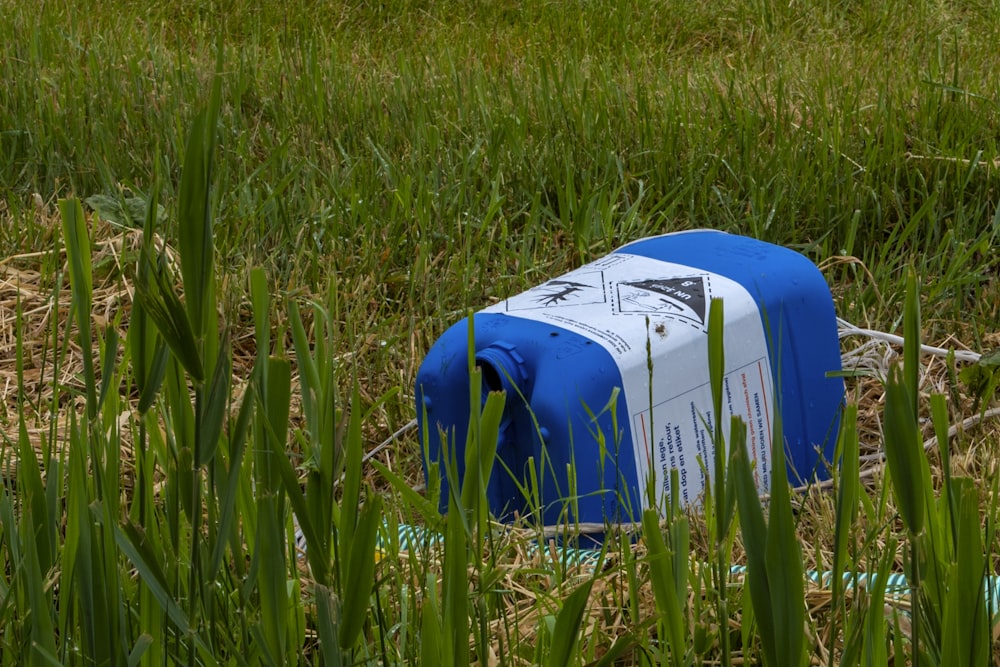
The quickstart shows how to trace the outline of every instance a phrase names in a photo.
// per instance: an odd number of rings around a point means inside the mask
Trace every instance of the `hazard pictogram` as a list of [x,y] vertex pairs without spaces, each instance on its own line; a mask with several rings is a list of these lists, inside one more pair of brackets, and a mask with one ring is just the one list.
[[574,295],[584,291],[589,287],[585,284],[573,281],[557,280],[551,280],[545,284],[545,290],[536,297],[537,302],[545,306],[558,305],[564,302],[570,301]]
[[578,270],[556,279],[550,280],[527,291],[507,300],[506,307],[507,312],[555,308],[559,307],[589,305],[605,303],[606,298],[602,271],[582,271]]
[[618,303],[619,311],[625,313],[644,313],[662,315],[686,320],[704,328],[706,321],[706,296],[708,292],[707,279],[704,275],[648,279],[618,283]]

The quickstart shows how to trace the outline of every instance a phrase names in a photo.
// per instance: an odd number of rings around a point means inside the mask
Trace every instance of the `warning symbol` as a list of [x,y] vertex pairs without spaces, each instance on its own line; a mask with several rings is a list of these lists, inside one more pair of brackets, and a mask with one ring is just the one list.
[[706,278],[700,275],[695,276],[675,277],[623,282],[618,284],[619,311],[625,313],[644,313],[666,315],[694,322],[700,327],[704,327],[706,320],[706,295],[707,291]]
[[507,312],[570,306],[600,304],[606,301],[603,277],[603,271],[576,271],[546,282],[507,300],[506,307]]

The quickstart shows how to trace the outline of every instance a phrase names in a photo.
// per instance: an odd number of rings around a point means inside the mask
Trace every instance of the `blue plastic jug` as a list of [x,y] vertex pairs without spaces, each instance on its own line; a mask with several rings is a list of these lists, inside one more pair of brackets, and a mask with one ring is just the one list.
[[[677,495],[685,504],[697,504],[712,476],[714,420],[708,370],[708,312],[712,298],[723,299],[725,366],[722,406],[727,443],[730,415],[741,415],[747,424],[747,444],[760,491],[770,489],[772,428],[775,409],[781,412],[790,479],[825,478],[833,452],[844,391],[842,378],[827,373],[841,369],[834,305],[827,284],[815,265],[798,252],[750,238],[709,230],[694,230],[638,240],[602,258],[473,314],[474,359],[481,372],[483,391],[507,391],[495,462],[486,492],[492,514],[503,519],[540,509],[544,523],[582,522],[607,524],[638,521],[642,510],[655,504],[661,512],[670,496],[671,470],[677,470]],[[418,372],[415,396],[423,441],[425,472],[442,476],[441,511],[447,509],[448,483],[445,461],[450,461],[462,480],[470,407],[468,318],[450,327],[429,351]]]

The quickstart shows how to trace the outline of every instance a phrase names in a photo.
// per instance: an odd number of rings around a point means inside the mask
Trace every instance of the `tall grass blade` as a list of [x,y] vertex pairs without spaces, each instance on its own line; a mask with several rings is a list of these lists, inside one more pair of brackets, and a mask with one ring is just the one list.
[[426,598],[421,608],[420,653],[421,657],[421,664],[440,664],[444,667],[450,667],[453,663],[452,656],[446,652],[449,646],[443,637],[442,620],[440,614],[440,607],[437,597],[437,582],[434,574],[429,574],[425,583]]
[[[193,340],[188,341],[186,355],[197,360],[197,374],[188,371],[194,379],[194,436],[191,448],[183,449],[183,473],[190,483],[183,493],[189,496],[191,528],[189,586],[189,615],[194,619],[199,610],[209,613],[209,623],[215,608],[209,603],[211,587],[202,585],[205,551],[202,547],[203,534],[209,546],[217,539],[216,503],[203,501],[204,469],[207,465],[209,477],[215,477],[214,459],[225,414],[228,408],[230,375],[228,358],[221,364],[217,364],[219,345],[214,268],[214,248],[211,191],[213,158],[216,142],[216,128],[221,100],[221,79],[222,51],[220,42],[212,90],[207,108],[195,117],[187,143],[178,199],[178,243],[187,317]],[[267,515],[258,527],[274,528],[268,520],[280,521],[278,517]],[[284,609],[275,600],[276,608],[265,608],[265,616]],[[193,645],[188,654],[188,664],[193,664],[195,655]],[[184,322],[179,309],[173,318]],[[285,543],[279,539],[277,543],[279,550]],[[207,378],[210,384],[206,391],[204,383]],[[280,504],[274,511],[280,515]]]
[[[948,432],[948,409],[943,395],[935,394],[931,396],[931,416],[935,432],[944,444],[940,446],[942,481],[939,497],[935,497],[934,487],[930,475],[930,464],[922,465],[926,495],[927,516],[924,533],[918,537],[922,597],[927,613],[927,625],[930,630],[930,639],[934,640],[942,636],[944,615],[947,609],[947,592],[949,588],[949,568],[958,556],[958,506],[959,500],[951,471]],[[929,646],[940,653],[941,645],[939,641],[930,641]]]
[[[955,499],[950,492],[952,476],[949,435],[949,420],[947,400],[943,394],[932,394],[930,402],[932,422],[941,459],[943,487],[945,489],[949,515],[947,525],[954,531],[957,524],[957,513]],[[952,542],[957,544],[957,536],[952,534]]]
[[545,664],[548,667],[562,667],[573,663],[579,636],[580,626],[587,608],[587,604],[594,580],[591,578],[581,585],[566,598],[556,618],[552,642]]
[[[19,531],[22,538],[22,559],[16,564],[18,577],[20,581],[20,589],[26,597],[30,630],[31,654],[34,660],[40,655],[56,656],[55,632],[52,615],[53,606],[45,590],[45,580],[48,574],[40,569],[37,546],[31,525],[26,525]],[[107,650],[102,650],[103,642],[96,641],[92,645],[95,649],[95,656],[103,657],[108,655]],[[30,514],[26,513],[21,517],[26,520],[30,520]]]
[[[710,533],[714,530],[714,581],[718,602],[718,611],[720,618],[729,618],[728,590],[729,564],[731,551],[729,533],[735,511],[736,496],[731,471],[727,473],[726,464],[726,442],[722,427],[722,405],[725,368],[724,331],[724,301],[714,297],[710,302],[708,333],[708,368],[713,407],[712,439],[713,453],[711,483],[706,488],[706,504],[711,505],[707,519],[710,525]],[[720,631],[721,653],[722,664],[728,666],[731,662],[730,640],[727,628],[723,627]],[[745,445],[745,433],[733,435],[736,430],[746,430],[742,427],[730,430],[731,448]]]
[[185,308],[174,291],[173,282],[168,269],[162,258],[154,256],[153,251],[144,247],[140,260],[140,267],[136,279],[136,298],[146,314],[153,322],[168,347],[194,381],[200,383],[204,381],[205,375],[201,354]]
[[769,613],[773,615],[776,633],[777,665],[792,667],[803,664],[805,656],[804,647],[805,607],[804,578],[801,552],[795,529],[795,522],[791,505],[781,416],[776,410],[773,421],[774,425],[772,447],[772,478],[767,529],[766,564],[770,589],[770,609],[756,609],[757,615]]
[[252,307],[257,359],[257,366],[254,371],[259,374],[261,382],[266,383],[267,367],[266,362],[271,351],[270,313],[271,305],[267,275],[263,267],[253,267],[250,272],[250,296]]
[[[935,627],[928,638],[932,646],[939,633],[941,613],[944,607],[941,547],[943,540],[940,521],[934,511],[935,506],[928,462],[922,446],[918,422],[920,366],[920,315],[919,292],[915,273],[911,267],[908,271],[903,317],[904,325],[904,367],[892,366],[886,382],[884,417],[884,447],[886,460],[900,515],[909,534],[910,558],[908,577],[913,597],[917,600],[912,609],[912,652],[914,664],[918,666],[923,647],[920,638],[924,623],[928,622]],[[922,564],[928,565],[928,581],[922,581]],[[925,524],[929,524],[926,536],[922,536]],[[928,597],[916,597],[921,589]],[[930,547],[928,553],[921,547]]]
[[469,663],[469,640],[470,632],[468,567],[470,563],[467,528],[465,521],[465,508],[460,505],[457,488],[451,486],[448,514],[446,521],[444,565],[443,570],[443,618],[442,622],[443,656],[442,664],[452,667],[467,667]]
[[14,514],[14,501],[10,492],[5,485],[0,490],[0,543],[3,547],[5,556],[11,564],[11,573],[5,570],[0,577],[0,608],[6,613],[17,601],[11,599],[12,587],[16,587],[16,568],[22,557],[17,521]]
[[[319,416],[323,394],[317,360],[313,358],[310,341],[301,317],[296,299],[288,299],[288,315],[299,374],[299,381],[302,398],[302,405],[308,431],[311,436],[320,435]],[[315,308],[314,312],[318,320],[321,313],[320,308]],[[259,268],[258,268],[253,270],[262,273]],[[322,341],[317,341],[318,346]]]
[[350,548],[346,570],[348,586],[346,586],[339,631],[339,643],[342,650],[351,650],[358,642],[368,616],[369,602],[374,584],[375,566],[375,550],[379,528],[382,522],[382,501],[379,495],[372,493],[362,509]]
[[233,537],[232,532],[235,528],[238,510],[237,497],[240,482],[243,477],[242,468],[246,450],[247,437],[252,417],[255,400],[255,392],[252,382],[245,391],[237,417],[229,436],[229,464],[224,483],[216,490],[220,498],[219,507],[218,539],[215,543],[206,573],[209,580],[215,580],[224,559],[227,537]]
[[902,382],[910,394],[909,398],[912,415],[917,415],[919,410],[920,361],[921,339],[919,285],[913,266],[907,269],[906,290],[903,315],[904,327],[903,375]]
[[79,439],[74,417],[71,417],[68,465],[69,484],[67,485],[66,528],[61,558],[63,571],[67,574],[75,590],[75,597],[81,617],[80,639],[86,647],[93,647],[96,643],[93,579],[91,575],[93,551],[92,546],[93,541],[89,507],[86,449]]
[[[860,490],[860,461],[859,442],[857,432],[857,405],[851,404],[846,407],[841,422],[838,445],[840,466],[837,476],[836,524],[834,530],[831,588],[833,610],[832,615],[837,619],[844,620],[843,591],[844,582],[840,573],[844,572],[853,528],[857,519]],[[831,665],[835,655],[832,645],[830,651]],[[831,643],[835,638],[837,633],[831,631]]]
[[713,480],[718,528],[718,535],[721,540],[728,534],[730,524],[735,510],[734,499],[730,496],[726,482],[726,459],[727,445],[723,431],[722,403],[723,399],[723,380],[725,373],[724,332],[724,303],[722,299],[712,298],[709,314],[708,358],[709,376],[713,407]]
[[[330,553],[319,548],[313,549],[313,545],[321,545],[324,538],[320,535],[327,527],[317,524],[310,511],[310,506],[307,499],[300,486],[299,479],[287,456],[275,456],[272,460],[272,464],[293,511],[307,545],[306,554],[315,579],[321,581],[328,579],[330,571]],[[337,561],[342,565],[346,565],[346,552],[344,552],[343,560]]]
[[220,360],[215,364],[213,374],[206,393],[200,395],[204,399],[200,408],[200,422],[198,432],[199,445],[197,449],[198,453],[195,463],[199,467],[204,466],[214,459],[222,434],[222,427],[230,405],[230,393],[232,377],[229,341],[229,337],[227,333],[223,338],[223,345]]
[[917,535],[923,530],[925,513],[925,492],[923,486],[924,475],[920,463],[926,464],[917,426],[917,417],[912,408],[911,392],[898,366],[892,366],[885,386],[884,449],[891,482],[900,514],[910,535]]
[[36,452],[30,441],[26,422],[23,417],[19,422],[17,488],[23,510],[23,517],[32,523],[26,539],[32,540],[36,561],[41,572],[47,572],[56,563],[57,549],[56,526],[50,525],[46,490],[44,486]]
[[182,607],[171,594],[171,586],[159,560],[163,555],[156,553],[140,528],[128,521],[115,529],[115,538],[122,551],[133,565],[161,608],[173,622],[179,632],[185,635],[189,634],[192,628],[189,618]]
[[262,350],[258,355],[255,380],[258,384],[255,437],[256,451],[254,475],[255,484],[257,528],[252,566],[256,571],[256,579],[261,597],[261,618],[257,629],[263,642],[262,648],[270,660],[283,665],[286,658],[289,599],[287,587],[284,511],[286,495],[282,493],[282,471],[290,466],[285,453],[291,390],[291,364],[286,358],[267,356]]
[[126,664],[130,667],[138,667],[143,657],[153,644],[154,638],[148,634],[140,634],[128,656]]
[[193,121],[187,144],[178,198],[179,248],[181,259],[181,270],[188,315],[196,340],[205,340],[207,322],[215,314],[208,309],[214,305],[209,295],[214,294],[213,229],[211,194],[213,159],[216,143],[216,131],[221,100],[221,52],[220,48],[209,104]]
[[[484,534],[489,517],[489,506],[487,498],[487,487],[496,458],[500,428],[506,399],[505,392],[490,392],[487,396],[481,412],[478,443],[469,443],[466,448],[465,473],[462,485],[461,506],[473,511],[477,531],[480,536]],[[475,543],[481,546],[483,541],[479,540]],[[479,378],[473,378],[474,383]]]
[[[139,394],[137,408],[140,414],[144,414],[149,410],[162,383],[166,370],[167,348],[150,320],[140,298],[133,301],[127,337],[127,344],[133,377]],[[154,189],[147,211],[143,231],[142,252],[144,256],[154,256],[153,239],[155,231],[155,211],[158,206],[158,190]],[[145,261],[139,261],[137,269],[138,275],[137,282],[149,283],[150,264]]]
[[[119,337],[117,329],[113,326],[105,328],[105,336],[103,350],[103,360],[101,366],[101,384],[97,400],[97,405],[99,410],[103,407],[111,389],[117,389],[117,383],[118,377],[115,371],[119,363],[118,356]],[[118,413],[114,406],[110,410],[116,418]]]
[[779,651],[776,633],[786,629],[777,626],[770,609],[772,588],[767,558],[768,535],[763,512],[761,508],[747,452],[745,446],[736,446],[737,440],[735,434],[742,431],[745,435],[746,424],[738,417],[733,417],[730,433],[734,446],[731,447],[729,473],[733,475],[736,502],[747,560],[747,586],[758,628],[765,664],[776,666],[781,665],[778,659]]
[[893,537],[887,541],[883,557],[879,561],[875,581],[868,586],[869,596],[869,605],[864,620],[864,643],[865,647],[862,664],[866,667],[881,667],[888,664],[887,627],[885,609],[885,597],[888,580],[895,557],[897,542]]
[[[17,383],[18,415],[18,463],[16,477],[16,484],[23,520],[30,523],[28,530],[21,533],[26,541],[31,541],[38,572],[48,574],[57,562],[59,548],[57,531],[62,519],[57,513],[61,502],[57,495],[62,489],[61,472],[51,454],[41,453],[46,459],[43,464],[48,470],[48,484],[43,484],[41,468],[28,432],[28,416],[25,411],[24,342],[23,313],[19,294],[16,305],[15,358]],[[14,554],[4,550],[3,540],[0,538],[0,560],[8,559],[7,574],[13,571],[10,562]],[[4,579],[0,575],[0,597],[5,598],[8,592]],[[0,464],[7,453],[6,447],[0,446]],[[13,531],[13,511],[10,518],[0,516],[0,522],[9,520]],[[1,498],[5,504],[10,500],[5,487]]]
[[[169,362],[164,384],[166,415],[169,421],[169,428],[167,432],[167,442],[169,449],[164,455],[169,457],[171,474],[167,477],[167,482],[178,489],[177,499],[188,518],[192,519],[195,510],[192,504],[196,472],[193,465],[193,453],[191,448],[195,440],[196,421],[195,412],[189,385],[181,364],[173,357]],[[179,529],[179,523],[171,526],[174,536]],[[178,520],[181,516],[172,516],[171,519]]]
[[286,583],[286,564],[284,542],[284,526],[280,514],[281,500],[268,492],[257,498],[257,509],[258,529],[255,556],[259,567],[257,579],[261,603],[261,614],[259,626],[267,652],[274,664],[284,664],[286,649],[286,629],[289,601]]
[[984,555],[979,516],[979,494],[974,481],[968,478],[957,478],[952,481],[957,509],[955,530],[957,534],[956,559],[949,567],[947,609],[943,619],[942,656],[963,665],[988,665],[987,659],[992,637],[990,620],[986,605],[985,592],[987,588],[987,564]]
[[389,469],[379,461],[372,459],[367,463],[375,468],[379,473],[401,497],[409,508],[415,509],[420,518],[432,525],[441,520],[437,504],[424,495],[414,489],[403,477]]
[[[362,417],[363,413],[359,386],[355,378],[353,386],[346,445],[343,493],[340,508],[340,520],[337,526],[341,557],[345,559],[342,563],[347,564],[346,556],[351,552],[358,516],[361,492],[362,460],[363,456]],[[346,570],[341,572],[341,586],[350,585]]]
[[[271,356],[267,360],[268,371],[266,384],[257,392],[260,402],[258,414],[263,418],[263,430],[265,446],[258,445],[260,456],[258,463],[259,482],[263,484],[261,491],[267,493],[277,493],[279,489],[279,459],[286,459],[285,449],[287,442],[291,396],[291,364],[287,358]],[[266,470],[260,470],[260,466],[267,466]]]
[[[650,575],[657,611],[664,629],[664,642],[670,654],[670,664],[676,667],[680,667],[685,664],[688,643],[686,639],[685,622],[687,617],[686,608],[686,590],[684,597],[679,597],[678,588],[673,561],[675,556],[666,546],[660,529],[658,513],[654,510],[645,510],[642,517],[644,539],[647,546]],[[683,557],[687,559],[689,554],[685,553]]]
[[[84,618],[90,617],[84,626],[83,648],[88,654],[105,661],[111,660],[116,652],[110,628],[116,629],[116,610],[109,599],[109,584],[116,586],[114,553],[102,540],[107,517],[107,502],[99,503],[95,500],[97,482],[90,484],[90,474],[97,463],[85,453],[94,449],[87,444],[92,431],[77,426],[75,415],[71,413],[68,433],[70,454],[69,468],[70,480],[67,521],[75,524],[73,534],[67,534],[66,551],[70,554],[65,567],[71,567],[73,590],[79,595],[80,613]],[[116,590],[111,595],[118,595]]]
[[62,219],[63,234],[69,268],[72,296],[72,304],[76,317],[81,347],[83,351],[84,375],[86,389],[88,419],[95,419],[97,414],[97,396],[93,364],[91,338],[91,316],[93,284],[90,241],[87,231],[86,221],[81,203],[76,199],[65,199],[58,202]]
[[321,584],[317,584],[314,588],[314,593],[316,598],[317,612],[316,630],[319,641],[320,654],[325,664],[334,667],[338,667],[342,664],[341,653],[337,637],[338,635],[336,616],[336,599],[331,589]]

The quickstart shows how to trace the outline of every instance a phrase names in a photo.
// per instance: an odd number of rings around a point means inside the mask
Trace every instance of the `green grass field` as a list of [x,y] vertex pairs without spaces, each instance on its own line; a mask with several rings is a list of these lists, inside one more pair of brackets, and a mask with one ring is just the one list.
[[[1000,346],[1000,199],[1000,5],[994,2],[753,0],[702,5],[678,1],[326,2],[22,2],[0,0],[0,421],[0,664],[478,664],[769,665],[1000,664],[993,619],[999,603],[978,593],[997,568],[998,446],[996,357],[974,364],[917,354],[915,341],[984,353]],[[433,486],[424,489],[418,438],[410,430],[368,461],[364,455],[414,418],[413,377],[429,345],[458,318],[645,236],[702,226],[743,234],[798,249],[821,267],[843,319],[908,337],[888,378],[852,377],[834,487],[789,495],[777,489],[761,508],[739,455],[728,461],[733,482],[702,512],[643,517],[643,539],[610,539],[597,567],[538,539],[539,526],[492,526],[474,490],[441,519]],[[805,571],[882,574],[863,589],[806,581]],[[418,526],[437,538],[400,544],[397,526]],[[889,573],[906,574],[907,589],[885,589]],[[292,541],[296,524],[309,544],[305,556]],[[496,398],[480,417],[487,426],[498,415]],[[489,452],[489,437],[469,443]]]

